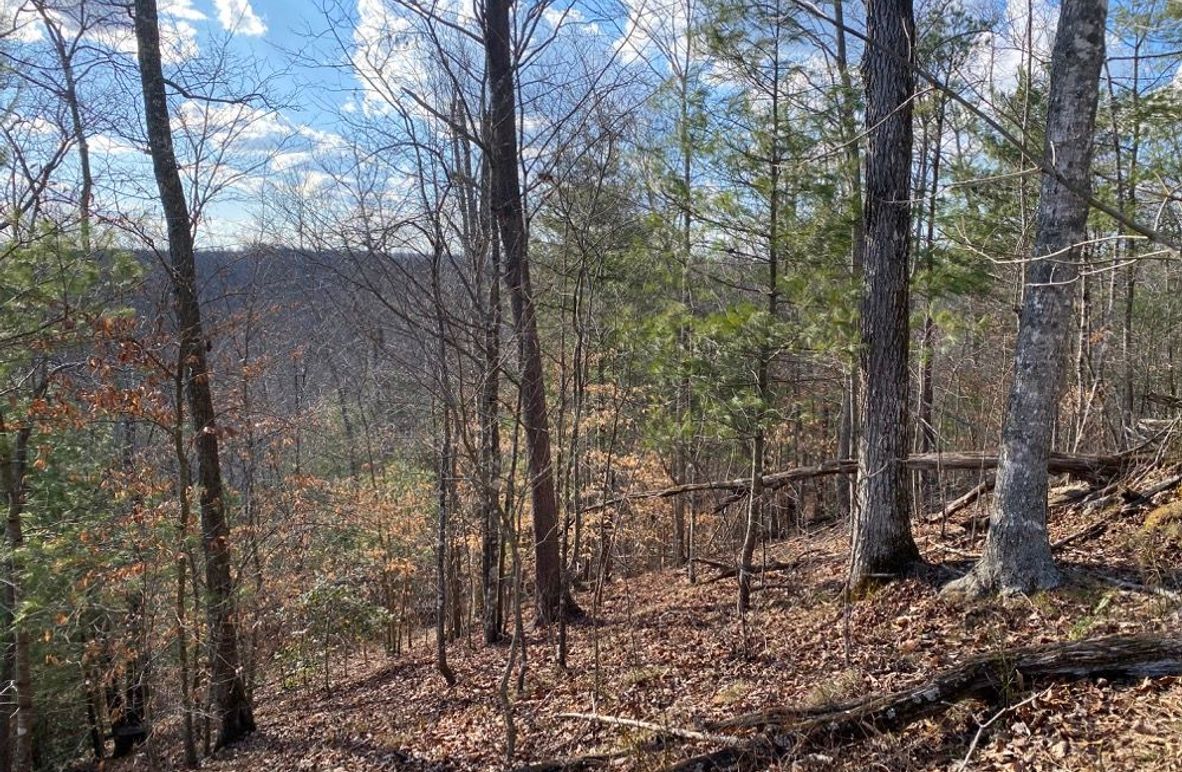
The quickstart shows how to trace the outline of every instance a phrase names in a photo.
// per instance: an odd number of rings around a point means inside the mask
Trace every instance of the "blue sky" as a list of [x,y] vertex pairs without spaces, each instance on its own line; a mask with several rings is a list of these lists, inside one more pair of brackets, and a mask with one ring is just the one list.
[[[197,144],[216,151],[221,138],[230,137],[235,154],[228,157],[225,185],[202,214],[199,238],[204,246],[238,246],[267,235],[254,226],[261,216],[262,185],[295,179],[323,201],[337,194],[321,162],[345,150],[345,125],[374,108],[380,116],[382,105],[361,87],[366,65],[348,49],[367,48],[376,52],[388,83],[395,89],[432,79],[426,60],[413,42],[390,42],[394,33],[410,30],[406,9],[389,0],[159,0],[166,61],[183,84],[201,83],[201,71],[223,48],[235,55],[217,87],[202,90],[220,97],[236,96],[235,90],[254,90],[259,76],[269,76],[270,107],[256,103],[247,110],[175,99],[174,127],[182,157]],[[685,26],[677,19],[684,0],[557,0],[546,10],[544,23],[561,27],[596,51],[616,51],[619,61],[642,59],[651,39],[680,40]],[[153,182],[142,142],[142,129],[124,117],[122,126],[100,119],[91,142],[101,170],[109,174],[99,192],[99,204],[120,217],[150,212],[154,197]],[[986,80],[1005,91],[1013,83],[1022,59],[1018,51],[1028,0],[950,0],[979,8],[994,7],[1005,21],[979,43],[970,67],[987,72]],[[4,37],[37,45],[42,34],[38,17],[28,10],[30,0],[0,0],[0,19],[15,18],[19,24]],[[1034,0],[1036,49],[1048,50],[1057,14],[1057,0]],[[96,42],[130,56],[135,48],[124,18],[122,25],[95,36]],[[432,0],[432,7],[467,26],[472,25],[472,0]],[[136,115],[134,84],[117,98],[130,100],[125,106],[97,105],[97,111]],[[523,120],[527,132],[546,118],[528,111]],[[857,27],[861,3],[847,0],[851,22]],[[203,131],[216,139],[211,143],[188,141]],[[1119,49],[1110,40],[1110,56]]]

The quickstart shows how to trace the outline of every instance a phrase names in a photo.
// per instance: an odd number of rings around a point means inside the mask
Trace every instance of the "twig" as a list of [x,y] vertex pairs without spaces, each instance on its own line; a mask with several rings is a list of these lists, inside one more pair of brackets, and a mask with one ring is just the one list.
[[1164,588],[1125,580],[1094,571],[1083,569],[1073,569],[1072,572],[1078,575],[1090,578],[1121,590],[1156,595],[1176,603],[1182,603],[1182,593]]
[[721,745],[735,745],[739,742],[738,738],[726,735],[706,733],[693,730],[678,728],[647,721],[606,715],[595,713],[559,713],[558,718],[594,721],[599,723],[643,729],[670,736],[690,740],[705,741]]
[[1053,687],[1049,687],[1042,692],[1037,693],[1013,705],[1002,708],[984,723],[980,725],[965,755],[958,768],[958,772],[964,772],[967,768],[969,761],[986,729],[1004,715],[1049,694]]

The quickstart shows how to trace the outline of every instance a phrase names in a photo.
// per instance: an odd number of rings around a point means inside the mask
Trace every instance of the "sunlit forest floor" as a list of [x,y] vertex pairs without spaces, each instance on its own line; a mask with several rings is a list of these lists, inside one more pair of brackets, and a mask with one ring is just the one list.
[[[694,729],[733,715],[778,706],[814,705],[913,684],[943,667],[991,649],[1125,632],[1165,633],[1181,630],[1177,597],[1163,588],[1178,587],[1182,540],[1168,500],[1121,515],[1119,502],[1104,509],[1058,508],[1052,513],[1051,541],[1077,536],[1056,552],[1070,583],[1049,595],[969,605],[947,603],[937,596],[938,577],[897,582],[846,609],[842,599],[846,538],[843,527],[826,524],[767,548],[765,560],[791,563],[793,567],[769,573],[755,594],[757,609],[742,627],[734,614],[734,580],[710,581],[716,570],[702,567],[700,584],[688,585],[684,571],[671,570],[612,581],[594,618],[571,626],[569,673],[554,666],[554,641],[543,631],[529,630],[526,690],[514,700],[517,748],[513,766],[592,753],[638,750],[613,762],[613,768],[655,769],[708,747],[674,740],[659,747],[648,732],[558,716],[565,712],[594,712]],[[504,769],[504,725],[496,695],[509,649],[460,640],[448,646],[458,685],[449,689],[434,669],[431,646],[421,642],[400,660],[375,657],[328,693],[319,686],[286,690],[271,686],[257,701],[258,734],[202,765],[208,770],[285,770]],[[965,769],[1182,770],[1182,678],[1163,678],[1128,684],[1090,682],[1015,692],[1010,709],[967,700],[896,735],[885,735],[779,762],[783,769],[959,770],[981,725],[994,717],[977,742]],[[958,525],[975,513],[969,511],[946,523],[918,523],[916,535],[927,560],[963,571],[982,540]],[[179,749],[159,739],[156,764],[179,763]],[[149,768],[144,754],[113,769]],[[588,591],[577,598],[589,610],[594,602]]]

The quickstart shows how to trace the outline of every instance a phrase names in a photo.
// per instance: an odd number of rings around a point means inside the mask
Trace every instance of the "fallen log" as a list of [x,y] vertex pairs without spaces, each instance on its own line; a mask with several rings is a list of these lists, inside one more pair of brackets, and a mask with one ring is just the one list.
[[690,559],[691,562],[714,568],[725,571],[734,567],[734,564],[706,558],[695,557]]
[[[605,508],[632,501],[666,498],[698,492],[717,491],[728,491],[744,495],[751,485],[751,477],[726,480],[684,484],[659,489],[621,496],[591,505],[583,509],[584,513],[597,511]],[[855,472],[857,468],[857,462],[852,460],[830,460],[818,465],[792,469],[766,475],[762,478],[765,488],[778,488],[794,481],[835,474],[847,474]]]
[[[1139,461],[1146,460],[1146,456],[1139,454],[1079,454],[1053,453],[1048,461],[1048,471],[1052,474],[1066,474],[1090,478],[1115,474]],[[620,496],[591,505],[583,509],[586,514],[628,502],[643,500],[668,498],[697,492],[726,491],[741,497],[751,488],[751,477],[685,484]],[[909,456],[903,463],[911,470],[982,471],[997,468],[998,454],[978,451],[952,453],[928,453]],[[857,461],[849,459],[826,461],[820,464],[780,471],[763,476],[762,480],[764,489],[776,489],[796,481],[839,474],[851,474],[857,472]]]
[[[792,561],[771,561],[765,564],[757,565],[753,565],[750,570],[751,575],[757,575],[766,573],[790,570],[801,567],[803,560],[794,560]],[[711,583],[738,576],[739,571],[737,566],[732,565],[726,568],[716,575],[707,580],[706,583]]]
[[1048,492],[1048,507],[1052,508],[1071,505],[1091,500],[1108,494],[1118,490],[1121,486],[1119,482],[1100,488],[1095,487],[1058,489]]
[[[667,769],[676,772],[763,769],[782,757],[808,758],[813,747],[853,741],[878,733],[896,731],[916,721],[942,713],[963,699],[976,698],[1013,705],[1012,699],[1041,685],[1102,678],[1120,681],[1182,674],[1182,638],[1118,635],[1087,640],[1005,649],[972,658],[912,687],[883,695],[873,695],[814,708],[770,710],[747,714],[709,725],[709,732],[672,728],[661,724],[601,715],[568,715],[604,723],[648,729],[660,735],[687,740],[706,739],[724,747],[680,761]],[[634,752],[623,751],[543,762],[521,768],[534,772],[599,768]],[[710,734],[758,729],[755,735]]]
[[[765,563],[753,564],[749,572],[753,575],[791,570],[803,567],[811,561],[830,560],[840,556],[826,553],[818,554],[809,554],[790,561],[773,560]],[[736,563],[729,563],[716,560],[694,557],[692,561],[699,564],[718,569],[719,573],[704,581],[707,584],[738,576],[738,567]]]
[[1064,571],[1078,579],[1090,580],[1116,588],[1123,591],[1157,596],[1176,604],[1182,603],[1182,593],[1168,588],[1125,580],[1101,572],[1085,569],[1068,568]]
[[1091,523],[1085,527],[1057,540],[1051,544],[1051,550],[1055,552],[1079,542],[1092,540],[1101,536],[1106,532],[1110,524],[1111,518],[1105,517]]
[[[657,737],[689,741],[705,741],[719,746],[739,742],[740,738],[691,730],[660,723],[594,713],[571,713],[558,713],[557,718],[563,719],[584,720],[589,722],[648,731]],[[608,753],[595,754],[562,759],[552,759],[516,767],[515,772],[576,772],[580,770],[591,770],[606,767],[618,759],[632,755],[634,751],[625,750]]]
[[1163,638],[1144,636],[1113,636],[1095,639],[1004,650],[970,659],[912,687],[884,695],[874,695],[839,704],[809,709],[782,709],[752,713],[714,724],[712,730],[758,729],[763,731],[747,740],[679,762],[670,769],[679,771],[736,769],[764,766],[780,757],[805,751],[810,747],[859,739],[877,733],[896,731],[916,721],[943,712],[956,702],[971,697],[1003,702],[1031,689],[1034,684],[1057,683],[1097,678],[1120,680],[1182,674],[1182,638]]
[[1182,483],[1182,475],[1174,475],[1141,492],[1133,493],[1125,499],[1125,505],[1121,512],[1128,512],[1149,504],[1155,496],[1168,490],[1175,488]]

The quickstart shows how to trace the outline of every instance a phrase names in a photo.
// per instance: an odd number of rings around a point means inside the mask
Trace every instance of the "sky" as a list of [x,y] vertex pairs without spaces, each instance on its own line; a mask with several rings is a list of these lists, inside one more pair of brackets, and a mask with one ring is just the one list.
[[[393,83],[412,83],[430,76],[412,41],[390,34],[404,32],[410,24],[395,11],[392,0],[158,0],[167,66],[179,70],[178,81],[201,82],[192,70],[224,50],[233,56],[218,89],[224,97],[265,78],[270,101],[245,107],[177,99],[174,132],[180,136],[210,134],[214,140],[247,152],[224,189],[203,214],[199,238],[205,246],[240,247],[263,235],[259,232],[261,186],[275,178],[297,179],[305,191],[329,190],[332,182],[316,162],[344,148],[343,126],[355,116],[383,110],[381,95],[364,85],[376,58]],[[664,35],[679,40],[685,28],[677,0],[556,0],[541,23],[592,40],[605,50],[616,50],[623,64],[638,64],[655,49],[651,40]],[[975,54],[975,66],[989,69],[993,83],[1004,91],[1013,87],[1022,61],[1018,48],[1029,7],[1034,9],[1036,48],[1043,56],[1049,49],[1057,15],[1057,0],[954,0],[965,3],[994,3],[1005,20]],[[133,211],[138,203],[153,200],[152,179],[142,145],[137,147],[131,130],[122,136],[114,129],[93,136],[92,145],[101,167],[111,172],[111,182],[99,194],[116,212]],[[0,19],[16,18],[16,27],[7,37],[32,44],[45,41],[36,16],[18,11],[31,0],[0,0]],[[472,0],[432,0],[434,5],[462,25],[474,29]],[[97,43],[132,56],[135,42],[126,29],[97,34]],[[847,18],[860,16],[859,3],[851,3]],[[375,53],[369,60],[356,53],[359,48]],[[536,119],[526,114],[525,126]]]
[[[338,62],[341,55],[336,45],[324,39],[323,30],[327,23],[319,0],[161,0],[161,12],[168,13],[170,5],[179,5],[192,14],[199,47],[206,40],[212,47],[226,42],[244,57],[256,60],[269,77],[269,89],[275,97],[276,112],[260,123],[271,131],[258,139],[262,142],[279,142],[282,146],[276,164],[283,173],[314,160],[318,135],[330,144],[336,142],[337,115],[349,98],[345,92],[348,86],[337,73],[313,66],[314,61]],[[204,244],[232,248],[244,247],[257,236],[259,212],[248,202],[252,187],[248,183],[238,195],[219,196],[205,216]]]

